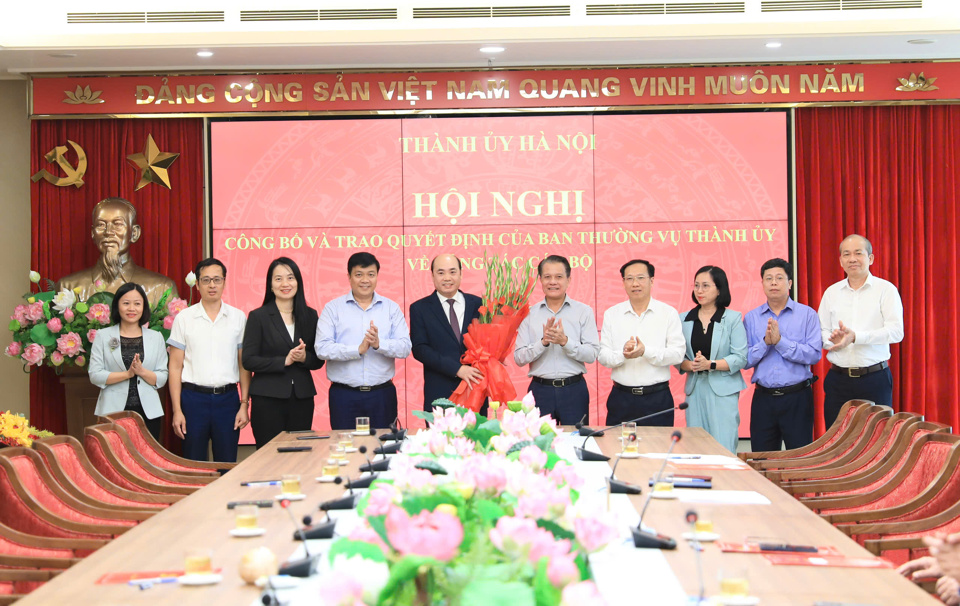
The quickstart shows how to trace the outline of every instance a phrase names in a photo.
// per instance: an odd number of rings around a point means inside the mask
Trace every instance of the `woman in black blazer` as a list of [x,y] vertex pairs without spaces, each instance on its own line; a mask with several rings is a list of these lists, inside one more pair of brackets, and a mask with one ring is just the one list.
[[243,339],[242,360],[244,368],[253,373],[249,392],[252,397],[251,423],[258,450],[282,431],[311,429],[316,391],[311,371],[321,368],[325,362],[316,357],[314,345],[318,316],[317,311],[306,304],[301,273],[293,259],[281,257],[274,260],[268,268],[263,306],[249,313]]

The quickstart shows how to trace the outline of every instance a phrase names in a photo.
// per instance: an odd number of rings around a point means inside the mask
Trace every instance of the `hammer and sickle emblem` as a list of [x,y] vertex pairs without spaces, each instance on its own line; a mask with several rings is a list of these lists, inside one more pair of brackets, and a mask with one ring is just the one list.
[[44,169],[31,176],[33,183],[43,179],[55,186],[62,187],[73,185],[79,189],[84,183],[83,176],[87,168],[87,158],[81,146],[71,140],[66,141],[77,153],[78,161],[76,168],[66,159],[67,147],[60,144],[43,156],[49,164],[55,162],[62,169],[66,176],[62,177],[53,174]]

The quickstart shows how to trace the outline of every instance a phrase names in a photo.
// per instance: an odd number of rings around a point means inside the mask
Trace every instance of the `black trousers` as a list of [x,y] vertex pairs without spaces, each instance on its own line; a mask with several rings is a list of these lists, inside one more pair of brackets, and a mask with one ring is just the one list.
[[252,395],[251,423],[257,450],[283,431],[300,430],[311,430],[314,412],[314,398],[276,398]]
[[859,399],[872,401],[878,405],[892,407],[892,391],[893,383],[891,371],[889,367],[880,371],[856,378],[831,370],[827,372],[824,382],[824,415],[825,427],[829,428],[836,421],[839,411],[848,400]]
[[625,392],[613,387],[607,401],[607,412],[606,425],[613,425],[625,422],[643,416],[665,410],[671,411],[664,413],[638,423],[644,426],[661,426],[672,427],[674,423],[674,401],[671,391],[667,389],[647,395],[636,395]]
[[[563,387],[556,387],[549,385],[544,385],[535,381],[531,381],[528,388],[533,394],[537,405],[542,415],[550,414],[560,425],[574,425],[582,420],[588,412],[589,402],[589,393],[586,381],[582,381]],[[585,419],[584,423],[589,424],[589,419]]]
[[782,441],[788,450],[808,445],[813,440],[813,391],[810,386],[805,389],[780,396],[761,393],[759,389],[755,390],[752,401],[750,426],[752,451],[780,451]]
[[370,427],[378,429],[389,427],[397,417],[397,394],[395,385],[391,384],[384,388],[364,392],[331,384],[329,391],[329,407],[331,428],[335,430],[346,430],[355,429],[357,416],[365,416],[370,418]]

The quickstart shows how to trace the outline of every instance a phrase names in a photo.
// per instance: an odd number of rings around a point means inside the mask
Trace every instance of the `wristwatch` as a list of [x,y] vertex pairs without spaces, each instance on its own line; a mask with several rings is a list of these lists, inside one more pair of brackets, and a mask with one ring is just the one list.
[[715,361],[711,361],[710,365],[710,369],[711,371],[717,369],[717,364]]

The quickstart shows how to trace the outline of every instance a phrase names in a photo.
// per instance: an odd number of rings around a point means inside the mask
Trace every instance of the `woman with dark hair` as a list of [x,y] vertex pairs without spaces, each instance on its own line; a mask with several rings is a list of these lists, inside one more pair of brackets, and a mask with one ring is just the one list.
[[258,450],[282,431],[309,430],[312,424],[316,391],[311,371],[321,368],[325,362],[316,356],[314,345],[318,318],[317,311],[306,304],[301,271],[292,259],[281,257],[271,262],[268,268],[263,305],[248,314],[243,341],[242,360],[244,368],[253,373],[249,392],[252,398],[251,424]]
[[88,371],[91,383],[101,388],[95,411],[96,415],[105,415],[125,410],[134,411],[143,417],[150,433],[159,440],[164,410],[157,391],[167,382],[168,377],[166,348],[162,334],[146,327],[151,314],[146,293],[140,284],[128,282],[118,287],[111,305],[111,326],[98,331],[92,344]]
[[687,404],[686,419],[688,427],[702,427],[731,452],[736,452],[739,435],[739,394],[746,386],[740,371],[746,366],[747,340],[741,313],[726,308],[732,303],[727,276],[721,268],[714,266],[704,266],[696,272],[692,298],[696,306],[688,312],[679,314],[687,346],[686,357],[678,367],[681,374],[687,373],[685,388]]

